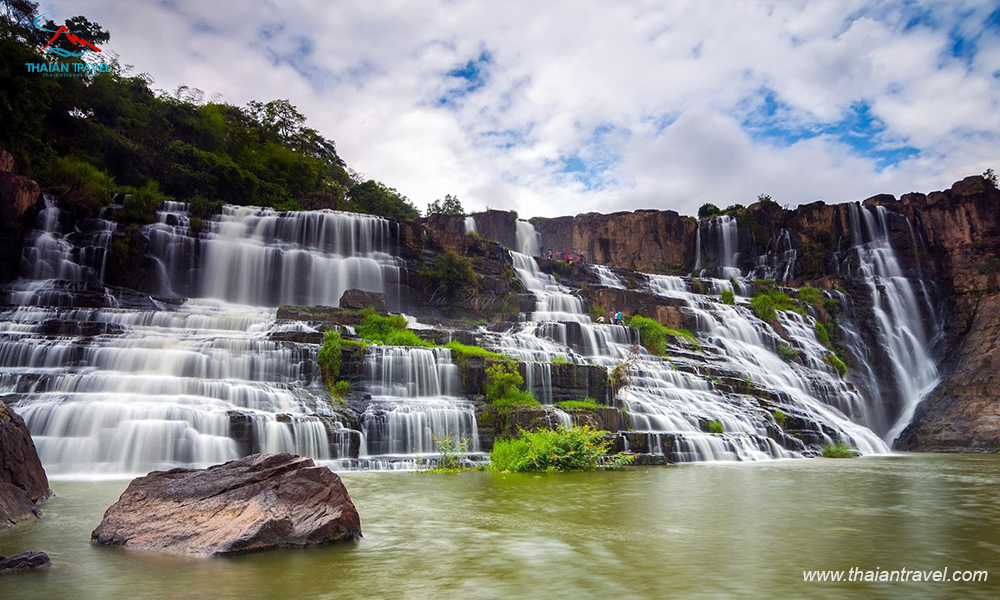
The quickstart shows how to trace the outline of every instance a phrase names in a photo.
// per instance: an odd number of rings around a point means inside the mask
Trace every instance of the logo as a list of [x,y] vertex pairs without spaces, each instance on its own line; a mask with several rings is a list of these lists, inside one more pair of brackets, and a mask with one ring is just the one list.
[[[34,26],[37,30],[53,35],[46,44],[38,50],[43,54],[51,54],[64,58],[79,58],[90,52],[103,52],[98,47],[81,36],[82,30],[70,30],[68,26],[64,24],[56,29],[47,28],[40,20],[46,15],[39,15],[34,22]],[[82,77],[102,72],[111,72],[108,64],[102,61],[96,62],[63,62],[62,61],[30,62],[25,64],[29,73],[41,73],[45,77]],[[46,24],[50,27],[56,26],[50,21]],[[66,23],[73,24],[71,20]]]
[[[54,34],[47,44],[40,49],[40,52],[49,52],[64,57],[79,57],[84,55],[88,51],[102,52],[99,48],[84,39],[79,34],[83,31],[70,31],[64,24],[56,30],[47,29],[38,23],[44,15],[39,15],[36,19],[34,23],[35,28],[41,31]],[[77,52],[65,49],[61,47],[52,45],[59,39],[60,34],[64,35],[68,42],[74,46],[84,46],[81,50]]]

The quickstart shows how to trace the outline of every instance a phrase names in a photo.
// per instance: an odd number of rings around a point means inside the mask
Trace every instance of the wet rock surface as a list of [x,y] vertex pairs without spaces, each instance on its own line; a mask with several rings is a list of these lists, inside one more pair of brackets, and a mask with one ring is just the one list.
[[361,536],[360,518],[341,479],[327,468],[316,466],[311,459],[285,454],[257,454],[202,470],[178,469],[153,473],[133,480],[119,500],[107,510],[101,523],[92,534],[92,542],[100,544],[181,554],[206,555],[234,554],[277,548],[294,548],[358,540]]
[[10,408],[4,402],[0,402],[0,531],[21,521],[41,516],[41,512],[36,505],[48,498],[51,493],[46,475],[38,456],[29,432],[23,420]]
[[20,571],[51,567],[52,564],[46,552],[26,551],[7,558],[0,555],[0,574],[7,574]]

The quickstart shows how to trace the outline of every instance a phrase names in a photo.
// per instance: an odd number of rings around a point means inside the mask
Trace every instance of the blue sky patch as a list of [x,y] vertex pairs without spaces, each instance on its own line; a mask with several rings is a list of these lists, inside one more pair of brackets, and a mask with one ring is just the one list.
[[778,99],[773,91],[765,89],[759,108],[743,120],[742,126],[755,142],[762,141],[781,146],[788,147],[800,141],[822,136],[828,136],[851,148],[853,154],[873,160],[878,171],[896,164],[919,153],[918,149],[899,141],[888,138],[885,123],[872,113],[871,105],[865,101],[854,103],[837,122],[797,125],[788,118],[794,114],[790,107]]

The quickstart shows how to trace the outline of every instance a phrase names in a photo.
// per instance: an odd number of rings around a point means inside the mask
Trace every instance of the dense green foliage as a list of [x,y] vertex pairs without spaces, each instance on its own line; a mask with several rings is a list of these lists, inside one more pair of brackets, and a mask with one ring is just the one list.
[[471,261],[468,257],[459,256],[453,249],[447,249],[435,258],[432,266],[424,266],[421,270],[420,275],[431,283],[436,289],[440,293],[451,299],[463,297],[474,292],[479,283],[479,277],[475,272]]
[[848,444],[842,441],[838,441],[834,443],[824,443],[822,453],[824,458],[854,458],[858,455],[856,450]]
[[720,434],[724,433],[724,427],[722,423],[717,420],[713,420],[708,423],[708,429],[710,433],[715,434]]
[[698,213],[698,218],[704,218],[709,217],[720,214],[720,210],[719,207],[711,203],[705,203],[699,208]]
[[326,332],[324,336],[324,341],[317,354],[317,359],[324,381],[329,389],[333,392],[342,366],[342,341],[339,332],[331,329]]
[[486,367],[485,397],[487,401],[498,407],[529,406],[538,406],[539,404],[530,392],[521,389],[524,383],[516,362],[505,361],[492,364]]
[[776,313],[773,300],[767,294],[759,294],[752,297],[750,301],[750,306],[758,318],[766,322],[774,322],[776,319]]
[[[80,77],[50,77],[27,71],[26,62],[82,63],[81,58],[62,58],[37,52],[39,32],[31,25],[37,15],[37,5],[23,0],[9,0],[0,11],[0,113],[0,146],[12,153],[22,171],[47,188],[52,187],[71,194],[61,202],[81,215],[92,215],[118,191],[158,189],[165,196],[217,206],[222,203],[284,207],[304,205],[331,207],[409,220],[418,216],[415,206],[395,190],[351,172],[337,153],[335,143],[306,125],[306,117],[285,99],[250,103],[243,107],[217,102],[202,102],[202,92],[181,86],[173,93],[153,90],[150,76],[133,74],[106,53],[99,55],[110,69]],[[80,16],[66,22],[95,44],[109,40],[110,34]],[[147,210],[130,211],[128,219],[148,217]]]
[[728,305],[735,305],[735,295],[733,291],[726,289],[721,292],[721,298],[722,302]]
[[790,345],[784,343],[779,345],[777,349],[777,353],[780,358],[785,361],[792,361],[797,359],[799,355],[798,351]]
[[351,389],[351,385],[348,381],[340,380],[335,383],[331,389],[332,395],[336,398],[343,398],[349,394]]
[[807,311],[803,307],[795,304],[790,296],[773,288],[767,288],[766,285],[770,280],[757,280],[758,283],[765,282],[765,283],[765,289],[751,296],[750,305],[755,314],[762,320],[773,324],[777,318],[777,311],[791,311],[805,315]]
[[578,400],[564,401],[555,403],[558,407],[566,409],[595,409],[602,408],[603,405],[597,403],[595,399],[589,397],[583,400]]
[[818,305],[822,302],[823,298],[822,292],[818,289],[807,285],[799,289],[797,296],[799,300],[808,304]]
[[389,346],[403,346],[430,347],[434,345],[418,336],[413,330],[407,328],[407,319],[400,315],[382,316],[369,309],[363,321],[356,329],[358,336],[371,342]]
[[824,360],[831,366],[837,370],[841,377],[846,376],[847,372],[847,366],[837,355],[832,353],[829,353],[824,356]]
[[440,198],[429,203],[426,212],[427,216],[434,214],[440,214],[460,216],[465,216],[466,213],[461,203],[457,197],[447,194],[442,201]]
[[829,345],[830,341],[828,332],[825,326],[820,322],[816,322],[814,327],[816,336],[819,341],[824,345]]
[[773,413],[773,419],[777,422],[779,426],[784,427],[787,418],[787,414],[780,409],[776,409]]
[[457,341],[452,341],[447,343],[444,347],[451,349],[453,357],[457,354],[468,356],[475,356],[486,359],[498,361],[510,361],[509,357],[503,355],[480,347],[463,344]]
[[640,337],[640,342],[645,349],[651,354],[661,356],[665,354],[667,328],[655,320],[646,317],[638,316],[626,316],[624,320],[627,325],[638,330]]
[[689,331],[685,329],[679,329],[667,328],[660,323],[650,318],[639,316],[626,316],[624,320],[628,326],[635,328],[639,331],[641,344],[653,355],[664,356],[666,348],[666,337],[669,335],[692,344],[698,344],[697,338]]
[[757,203],[761,209],[766,210],[770,210],[778,207],[778,203],[774,201],[769,194],[760,194],[757,199]]
[[607,432],[588,427],[567,427],[561,426],[554,430],[544,429],[532,432],[522,432],[518,438],[497,440],[490,455],[493,470],[501,472],[549,472],[591,470],[624,466],[634,460],[631,456],[607,454],[612,442]]

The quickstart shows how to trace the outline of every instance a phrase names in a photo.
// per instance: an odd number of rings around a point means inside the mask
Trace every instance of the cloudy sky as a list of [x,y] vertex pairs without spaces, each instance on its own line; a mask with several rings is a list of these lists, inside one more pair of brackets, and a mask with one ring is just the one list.
[[1000,166],[1000,1],[892,2],[833,1],[795,2],[710,1],[642,2],[568,0],[252,2],[165,0],[161,1],[41,2],[41,10],[57,21],[82,13],[112,32],[108,48],[167,91],[186,85],[233,104],[286,97],[308,117],[309,124],[337,142],[340,155],[355,169],[398,189],[421,206],[450,192],[468,208],[516,209],[523,217],[663,207],[691,215],[703,202],[749,204],[762,192],[783,204],[857,200],[876,194],[943,189],[964,176]]

